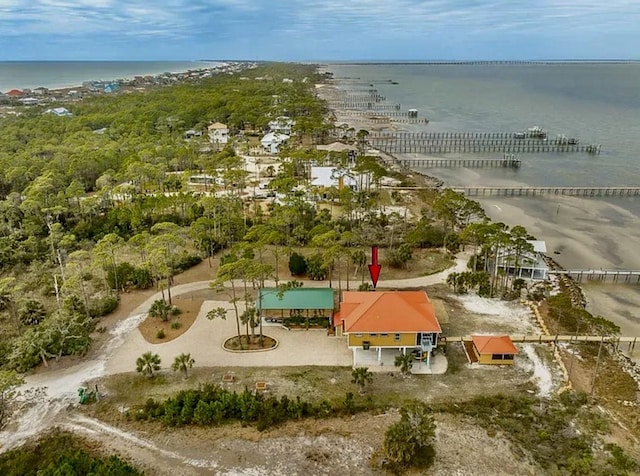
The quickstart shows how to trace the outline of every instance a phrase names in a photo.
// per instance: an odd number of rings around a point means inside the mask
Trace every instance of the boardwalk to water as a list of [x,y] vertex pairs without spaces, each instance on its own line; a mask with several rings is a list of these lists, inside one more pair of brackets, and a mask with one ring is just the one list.
[[548,275],[566,275],[571,277],[581,283],[583,279],[590,280],[595,280],[605,282],[610,279],[614,282],[620,282],[621,280],[626,283],[640,283],[640,270],[609,270],[601,269],[597,270],[591,269],[580,269],[566,270],[562,269],[560,270],[548,270]]
[[[546,335],[542,334],[536,335],[525,335],[518,334],[509,336],[513,342],[524,343],[551,343],[555,344],[564,342],[569,343],[601,342],[614,344],[618,349],[621,344],[627,344],[627,352],[633,353],[636,343],[640,341],[640,336],[608,336],[586,335]],[[456,342],[467,343],[471,341],[471,336],[442,336],[437,345],[445,345]]]
[[640,187],[459,187],[454,190],[469,196],[528,196],[551,195],[561,195],[585,197],[607,197],[640,196]]

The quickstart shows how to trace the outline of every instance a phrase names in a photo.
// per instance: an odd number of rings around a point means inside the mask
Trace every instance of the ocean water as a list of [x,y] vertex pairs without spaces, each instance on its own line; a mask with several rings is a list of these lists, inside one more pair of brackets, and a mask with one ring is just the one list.
[[11,89],[34,88],[40,87],[57,88],[80,86],[84,81],[97,80],[112,80],[122,78],[131,78],[137,75],[153,75],[166,72],[182,72],[192,69],[211,67],[218,63],[208,62],[146,61],[139,62],[115,61],[37,61],[17,62],[11,61],[9,62],[0,62],[0,91],[5,92]]
[[[548,131],[550,139],[560,134],[579,138],[582,144],[602,144],[602,153],[598,157],[579,154],[522,154],[523,168],[516,170],[476,169],[478,183],[499,183],[507,182],[541,186],[546,185],[588,186],[640,185],[640,63],[610,64],[540,64],[438,65],[420,64],[398,65],[330,65],[336,77],[358,78],[365,83],[371,83],[391,103],[400,103],[404,109],[415,108],[431,122],[419,130],[440,131],[516,132],[537,125]],[[452,185],[461,185],[454,171],[442,169],[436,172]],[[383,84],[391,79],[399,84]]]
[[[359,85],[352,79],[343,81],[343,89],[363,89],[371,84],[391,103],[401,103],[403,110],[414,107],[431,121],[428,125],[403,127],[408,130],[424,131],[515,132],[538,126],[548,131],[550,139],[560,134],[579,138],[582,144],[602,144],[602,154],[593,156],[577,153],[518,154],[523,164],[520,169],[487,168],[428,168],[419,171],[440,178],[449,186],[473,185],[585,186],[640,186],[640,63],[431,65],[425,64],[330,65],[328,69],[337,77],[359,78]],[[588,198],[545,196],[514,198],[503,197],[477,198],[490,218],[511,225],[522,224],[537,238],[546,241],[548,254],[567,269],[640,269],[640,197]],[[584,286],[591,312],[603,315],[620,325],[624,335],[640,335],[640,285],[602,284],[589,283]],[[498,154],[464,154],[465,157],[502,157]],[[421,154],[403,154],[403,158],[420,158]]]

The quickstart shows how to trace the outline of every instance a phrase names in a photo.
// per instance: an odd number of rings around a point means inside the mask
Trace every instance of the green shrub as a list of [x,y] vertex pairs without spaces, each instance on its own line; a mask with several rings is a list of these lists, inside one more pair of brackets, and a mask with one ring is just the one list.
[[307,262],[304,256],[293,251],[289,259],[289,270],[293,276],[299,276],[304,275],[307,271]]
[[171,324],[171,328],[174,329],[179,329],[182,325],[178,320],[174,320]]
[[91,302],[89,308],[89,315],[93,318],[101,317],[109,314],[117,308],[118,304],[118,298],[114,296],[106,296],[108,297],[100,298],[96,299]]
[[145,268],[135,268],[131,276],[131,283],[135,288],[140,289],[147,289],[152,286],[154,281],[151,271]]
[[159,329],[156,334],[156,338],[160,339],[164,339],[165,337],[165,333],[163,329]]
[[18,317],[21,322],[25,325],[36,325],[40,323],[46,316],[46,312],[44,306],[38,301],[34,299],[28,299],[20,304],[18,311]]
[[336,408],[324,399],[317,406],[300,398],[291,399],[285,395],[279,398],[255,393],[248,390],[238,393],[210,384],[205,384],[196,389],[182,391],[160,403],[150,398],[145,404],[129,413],[128,416],[136,420],[149,421],[160,421],[166,426],[201,425],[217,425],[225,422],[236,421],[244,425],[253,424],[261,431],[288,421],[318,416],[327,416],[337,413],[341,414],[362,411],[371,406],[357,406],[353,393],[348,393],[344,402],[337,402]]
[[172,266],[172,270],[177,273],[184,271],[202,262],[202,257],[195,255],[184,255],[180,257],[177,263]]
[[325,280],[328,274],[328,270],[325,265],[322,255],[316,254],[307,259],[307,273],[309,277],[313,280]]

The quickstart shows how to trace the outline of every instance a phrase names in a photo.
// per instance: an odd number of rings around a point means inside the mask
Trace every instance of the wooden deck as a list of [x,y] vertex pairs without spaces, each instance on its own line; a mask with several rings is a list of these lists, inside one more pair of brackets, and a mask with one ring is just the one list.
[[467,357],[469,362],[473,364],[478,362],[478,360],[473,349],[473,343],[470,341],[463,341],[463,346]]

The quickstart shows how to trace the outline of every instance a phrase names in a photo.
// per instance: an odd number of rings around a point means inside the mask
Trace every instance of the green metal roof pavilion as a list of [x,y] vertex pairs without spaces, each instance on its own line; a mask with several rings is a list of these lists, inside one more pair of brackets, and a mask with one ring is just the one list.
[[316,309],[334,309],[334,298],[333,289],[329,288],[313,288],[305,289],[299,288],[282,291],[276,288],[265,288],[260,290],[258,309],[265,310],[270,310],[293,309],[299,310]]

